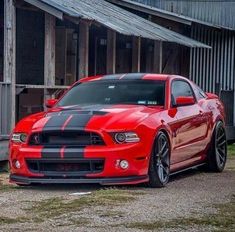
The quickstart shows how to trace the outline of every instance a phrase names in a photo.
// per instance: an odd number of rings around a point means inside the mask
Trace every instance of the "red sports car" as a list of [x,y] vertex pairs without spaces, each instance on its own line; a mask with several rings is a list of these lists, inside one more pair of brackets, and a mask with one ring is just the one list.
[[211,171],[220,172],[224,169],[227,155],[227,146],[224,125],[224,107],[216,95],[209,93],[205,93],[197,86],[187,79],[180,76],[170,75],[144,74],[122,74],[108,75],[84,78],[76,83],[58,100],[52,99],[47,102],[48,111],[39,113],[26,117],[17,124],[11,136],[10,149],[10,163],[11,171],[10,180],[20,185],[39,183],[98,183],[104,185],[148,183],[150,187],[161,187],[166,185],[171,174],[200,165],[204,165]]

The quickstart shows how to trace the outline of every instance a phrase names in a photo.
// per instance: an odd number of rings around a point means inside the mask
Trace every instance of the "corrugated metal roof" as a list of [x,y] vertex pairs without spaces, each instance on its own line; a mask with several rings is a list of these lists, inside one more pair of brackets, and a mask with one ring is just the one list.
[[44,4],[43,10],[45,10],[45,6],[52,7],[70,16],[79,18],[87,20],[96,21],[105,26],[125,35],[141,37],[156,40],[178,43],[190,47],[197,47],[210,48],[210,46],[204,44],[189,38],[158,25],[140,17],[115,5],[104,0],[24,0],[30,3],[39,7],[39,3]]
[[213,24],[216,27],[220,27],[231,30],[235,30],[235,19],[234,15],[235,9],[235,0],[130,0],[132,1],[141,3],[159,8],[167,11],[176,13],[177,14],[186,16],[191,17],[198,20]]
[[190,25],[193,23],[192,22],[208,26],[220,29],[222,28],[225,29],[232,30],[234,29],[224,26],[215,24],[197,19],[191,17],[176,13],[172,12],[152,6],[136,1],[130,0],[107,0],[110,2],[118,4],[118,5],[126,7],[135,9],[141,12],[147,13],[153,15],[171,20],[179,22],[185,24]]

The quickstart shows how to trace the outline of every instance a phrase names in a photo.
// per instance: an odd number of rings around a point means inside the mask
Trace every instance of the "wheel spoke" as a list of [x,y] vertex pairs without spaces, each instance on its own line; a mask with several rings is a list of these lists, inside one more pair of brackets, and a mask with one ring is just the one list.
[[161,148],[159,152],[161,155],[166,147],[167,143],[165,140],[164,143]]
[[162,155],[162,158],[166,157],[166,156],[168,153],[169,149],[167,148]]
[[162,164],[163,171],[164,171],[167,176],[168,174],[168,167],[164,167]]
[[169,161],[168,157],[164,157],[166,158],[162,159],[162,163],[164,167],[169,167]]
[[221,133],[223,134],[219,136],[216,140],[217,142],[221,142],[219,141],[224,137],[224,133]]
[[222,155],[218,149],[217,152],[216,152],[218,157],[220,161],[220,164],[223,164],[225,160],[224,154],[222,152]]
[[224,157],[224,151],[220,148],[218,146],[217,150],[218,149],[219,154],[223,155]]
[[219,147],[222,147],[226,142],[226,140],[224,140],[216,145]]
[[158,167],[159,180],[160,179],[163,183],[164,178],[163,169],[161,163]]
[[156,153],[155,155],[156,159],[159,159],[160,155],[160,153]]

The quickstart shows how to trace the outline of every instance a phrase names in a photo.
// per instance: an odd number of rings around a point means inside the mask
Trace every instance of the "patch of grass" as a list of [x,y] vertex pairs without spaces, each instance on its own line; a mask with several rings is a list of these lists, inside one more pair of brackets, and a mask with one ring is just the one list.
[[12,218],[6,217],[1,217],[0,215],[0,225],[8,224],[23,223],[28,221],[27,218],[21,217]]
[[90,221],[86,218],[80,217],[79,218],[79,219],[72,218],[68,220],[72,223],[71,224],[79,227],[84,225],[88,225]]
[[8,184],[3,184],[0,179],[0,192],[6,192],[14,190],[18,189],[17,188],[16,186]]
[[97,214],[101,217],[106,217],[115,218],[120,217],[118,218],[123,217],[124,217],[124,213],[120,211],[106,210],[104,211],[97,211]]
[[8,174],[3,174],[3,176],[0,172],[0,192],[3,192],[12,190],[16,189],[16,186],[12,184],[8,183]]
[[105,189],[97,191],[91,194],[92,195],[83,196],[73,200],[66,200],[62,198],[52,198],[38,202],[35,202],[32,207],[26,209],[35,215],[36,215],[35,220],[39,222],[45,219],[58,217],[64,214],[68,214],[81,211],[84,207],[92,207],[106,205],[112,206],[121,204],[126,203],[130,201],[135,200],[135,196],[132,194],[141,194],[138,192],[131,192],[126,190],[122,190],[111,188],[109,189]]
[[233,145],[228,145],[228,154],[231,156],[235,156],[235,144],[231,144]]
[[152,222],[137,222],[131,223],[126,227],[137,229],[147,230],[170,229],[172,228],[177,229],[186,229],[196,227],[194,226],[212,227],[214,231],[218,231],[222,232],[229,231],[235,231],[235,195],[234,195],[229,203],[222,204],[216,205],[215,206],[218,212],[214,214],[207,215],[203,217],[199,217],[177,218],[171,220],[165,221],[160,221],[160,220]]

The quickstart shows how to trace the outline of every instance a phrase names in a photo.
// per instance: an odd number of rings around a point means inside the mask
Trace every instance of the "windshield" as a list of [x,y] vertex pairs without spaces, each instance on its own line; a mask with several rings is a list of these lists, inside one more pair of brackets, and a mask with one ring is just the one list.
[[165,82],[161,81],[143,80],[111,80],[107,81],[98,81],[81,83],[75,86],[65,94],[65,95],[59,102],[57,106],[64,106],[96,104],[108,104],[106,105],[115,104],[124,104],[143,105],[164,106],[165,98]]

